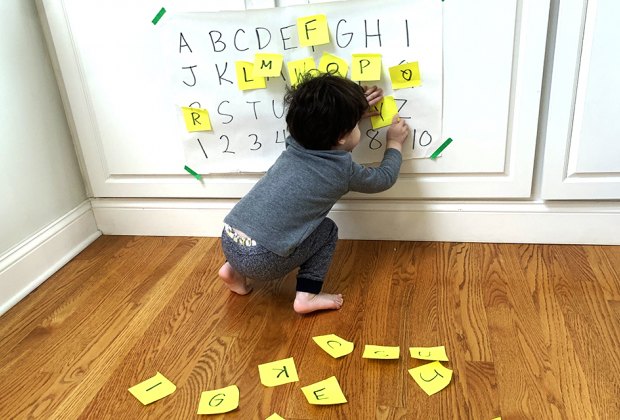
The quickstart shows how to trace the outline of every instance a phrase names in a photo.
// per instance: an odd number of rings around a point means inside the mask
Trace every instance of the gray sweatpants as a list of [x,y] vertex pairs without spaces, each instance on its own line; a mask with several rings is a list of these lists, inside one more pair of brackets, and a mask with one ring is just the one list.
[[329,218],[325,218],[312,234],[295,249],[293,253],[286,257],[279,256],[259,244],[252,246],[242,245],[232,240],[224,230],[221,241],[223,251],[229,263],[239,272],[243,275],[254,280],[265,281],[281,278],[299,266],[296,290],[316,294],[321,291],[324,279],[332,259],[338,237],[338,229],[335,223]]

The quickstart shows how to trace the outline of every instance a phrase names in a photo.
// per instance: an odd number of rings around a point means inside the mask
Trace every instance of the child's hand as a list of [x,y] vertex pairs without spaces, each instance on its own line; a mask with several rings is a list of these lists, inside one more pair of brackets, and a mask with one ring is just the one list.
[[369,107],[367,111],[362,115],[363,118],[373,116],[380,115],[379,111],[378,111],[372,107],[383,99],[383,90],[375,85],[370,87],[364,86],[364,93],[368,102]]
[[387,134],[387,148],[393,148],[402,151],[402,145],[409,135],[410,131],[408,126],[403,119],[402,120],[397,113],[393,118],[392,123],[388,129]]

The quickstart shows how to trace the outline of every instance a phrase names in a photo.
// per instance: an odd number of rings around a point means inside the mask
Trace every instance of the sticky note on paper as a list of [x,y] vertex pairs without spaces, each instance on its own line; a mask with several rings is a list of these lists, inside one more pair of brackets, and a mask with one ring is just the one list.
[[311,57],[293,61],[287,63],[287,65],[289,76],[291,82],[291,86],[297,85],[301,76],[311,70],[316,69],[316,65],[314,59]]
[[200,399],[197,414],[219,414],[229,412],[235,410],[239,405],[239,389],[235,384],[224,388],[203,392]]
[[418,62],[410,62],[388,68],[393,90],[413,87],[417,87],[422,85],[421,75],[420,75]]
[[346,77],[348,72],[348,65],[347,61],[339,57],[332,54],[327,53],[323,53],[323,54],[319,62],[319,70],[324,73],[336,74],[342,77]]
[[445,346],[439,346],[435,347],[411,347],[409,348],[412,359],[413,358],[421,360],[442,361],[449,361],[445,350]]
[[285,420],[285,419],[276,413],[273,413],[273,414],[266,418],[265,420]]
[[418,385],[430,396],[445,388],[451,382],[453,371],[443,366],[439,361],[435,361],[416,368],[410,369],[409,372]]
[[208,111],[205,109],[186,107],[182,107],[183,116],[187,131],[191,132],[200,131],[208,131],[212,130],[212,128]]
[[236,61],[235,66],[238,85],[240,90],[246,90],[259,89],[266,88],[266,82],[264,77],[253,77],[254,68],[254,64],[249,62],[240,61]]
[[334,334],[320,336],[314,337],[313,336],[313,340],[327,353],[334,358],[338,358],[351,353],[354,348],[354,344],[345,340]]
[[297,19],[297,26],[299,42],[301,46],[312,46],[326,44],[330,43],[329,34],[329,30],[326,16],[321,14],[312,16],[302,17]]
[[382,58],[381,54],[352,54],[351,73],[351,80],[356,81],[377,81],[381,79],[382,62]]
[[276,77],[280,76],[281,71],[283,63],[283,57],[281,54],[261,53],[256,53],[255,58],[252,76],[255,77]]
[[157,372],[156,375],[128,389],[130,393],[140,401],[143,405],[147,405],[171,394],[176,390],[176,386],[171,381],[164,377],[161,373]]
[[362,357],[370,359],[398,359],[400,355],[400,347],[386,346],[366,345]]
[[335,376],[332,377],[308,386],[300,388],[301,389],[309,403],[315,405],[329,405],[346,403],[347,401]]
[[293,358],[288,358],[268,363],[262,364],[258,366],[261,383],[268,387],[273,387],[288,383],[300,381],[299,380],[295,364]]
[[390,96],[384,96],[382,100],[373,106],[372,108],[380,113],[381,115],[371,116],[371,120],[372,128],[375,129],[391,125],[394,115],[398,114],[398,109],[397,105],[393,96],[389,95]]

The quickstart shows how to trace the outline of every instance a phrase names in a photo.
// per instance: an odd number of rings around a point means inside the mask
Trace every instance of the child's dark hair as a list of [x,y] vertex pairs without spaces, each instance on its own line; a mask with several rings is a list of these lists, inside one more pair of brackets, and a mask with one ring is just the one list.
[[351,131],[358,123],[368,107],[368,103],[362,87],[348,79],[328,73],[308,72],[301,76],[298,84],[294,87],[288,88],[283,102],[287,108],[286,120],[289,132],[294,139],[307,149],[318,150],[328,150],[337,144],[338,140]]

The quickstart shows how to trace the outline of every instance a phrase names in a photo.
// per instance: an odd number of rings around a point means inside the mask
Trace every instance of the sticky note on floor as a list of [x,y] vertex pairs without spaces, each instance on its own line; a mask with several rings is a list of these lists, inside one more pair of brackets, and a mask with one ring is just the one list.
[[236,61],[235,64],[236,74],[238,86],[239,90],[244,90],[261,89],[266,88],[266,82],[264,77],[253,77],[254,69],[254,63],[247,62],[243,61]]
[[261,53],[256,53],[253,65],[253,70],[252,77],[276,77],[280,76],[283,63],[283,57],[281,54]]
[[324,14],[310,16],[297,18],[297,26],[299,42],[301,46],[312,46],[326,44],[330,43],[327,18]]
[[217,414],[226,413],[235,410],[239,405],[239,389],[235,384],[224,388],[203,392],[200,399],[197,414]]
[[339,57],[329,53],[324,52],[319,62],[319,70],[324,73],[336,74],[342,77],[346,77],[348,72],[348,65],[347,61]]
[[321,336],[313,337],[313,340],[327,353],[334,358],[338,358],[346,355],[351,353],[354,348],[354,344],[345,340],[338,336],[334,334],[330,334]]
[[140,401],[143,405],[147,405],[171,394],[176,390],[176,386],[171,381],[164,377],[161,373],[157,372],[156,375],[128,389],[130,393]]
[[421,75],[420,75],[418,62],[409,62],[388,68],[393,90],[413,87],[417,87],[422,85]]
[[386,346],[366,345],[362,357],[370,359],[398,359],[400,355],[400,347],[396,346]]
[[285,419],[276,413],[275,413],[264,419],[267,420],[285,420]]
[[182,111],[185,124],[188,132],[203,131],[208,131],[212,130],[212,127],[208,111],[205,109],[186,107],[182,107]]
[[389,95],[383,97],[381,101],[376,104],[371,108],[379,112],[380,114],[375,116],[371,116],[371,124],[373,129],[375,129],[391,125],[393,117],[398,113],[398,109],[397,105],[393,96]]
[[416,382],[429,396],[434,394],[445,388],[451,382],[453,371],[443,366],[439,361],[435,361],[416,368],[410,369],[409,372],[410,374]]
[[289,76],[291,82],[291,86],[298,85],[300,77],[311,70],[316,69],[316,65],[314,60],[311,56],[303,59],[299,60],[292,61],[287,63],[287,65]]
[[263,364],[258,366],[261,383],[268,387],[273,387],[288,383],[300,381],[299,380],[295,364],[293,358],[289,358]]
[[347,401],[335,376],[332,377],[308,386],[301,388],[309,403],[315,405],[329,405],[346,403]]
[[382,54],[352,54],[351,73],[351,80],[356,81],[377,81],[381,79],[382,59]]
[[411,347],[409,348],[412,359],[413,358],[421,360],[442,361],[449,361],[445,350],[445,346],[438,346],[434,347]]

